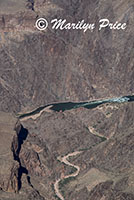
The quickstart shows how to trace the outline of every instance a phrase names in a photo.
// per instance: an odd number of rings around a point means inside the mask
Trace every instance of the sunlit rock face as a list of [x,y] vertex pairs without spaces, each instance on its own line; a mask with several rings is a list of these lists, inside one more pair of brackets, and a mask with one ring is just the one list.
[[[102,0],[93,2],[87,1],[41,1],[37,1],[29,3],[23,2],[14,4],[13,11],[10,10],[10,6],[5,9],[5,2],[1,4],[6,12],[0,12],[0,21],[1,25],[0,42],[1,48],[0,59],[1,67],[0,74],[1,102],[0,106],[3,111],[9,110],[16,112],[26,109],[24,107],[32,108],[52,102],[71,100],[77,101],[108,97],[124,96],[133,92],[133,58],[132,54],[133,44],[133,1],[105,2]],[[50,21],[56,18],[65,19],[69,23],[77,23],[83,20],[87,23],[95,23],[96,27],[93,31],[88,30],[85,32],[82,30],[53,30]],[[99,31],[99,21],[102,19],[108,19],[110,24],[118,22],[127,24],[126,30],[116,30],[106,27]],[[39,17],[43,17],[47,19],[49,23],[49,28],[44,31],[38,31],[34,24]]]

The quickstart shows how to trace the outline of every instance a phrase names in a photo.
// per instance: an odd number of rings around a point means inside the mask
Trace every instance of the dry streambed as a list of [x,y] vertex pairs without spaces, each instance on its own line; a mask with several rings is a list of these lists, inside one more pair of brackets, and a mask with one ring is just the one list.
[[70,153],[67,155],[63,157],[59,156],[57,159],[61,162],[67,165],[75,168],[76,170],[77,171],[73,173],[65,176],[63,174],[63,177],[56,180],[56,182],[54,184],[54,189],[56,194],[61,200],[65,200],[61,193],[59,188],[59,184],[61,180],[66,179],[71,177],[75,177],[79,174],[80,168],[80,167],[69,162],[68,159],[70,157],[75,156],[83,152],[81,151],[75,151],[77,152]]

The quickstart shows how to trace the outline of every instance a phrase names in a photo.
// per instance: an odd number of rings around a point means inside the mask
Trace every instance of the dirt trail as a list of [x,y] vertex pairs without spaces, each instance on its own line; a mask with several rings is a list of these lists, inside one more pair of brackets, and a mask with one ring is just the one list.
[[59,186],[59,182],[64,179],[70,178],[71,177],[75,177],[79,174],[80,168],[80,167],[71,163],[67,160],[69,157],[75,156],[83,152],[81,151],[75,151],[77,152],[70,153],[67,155],[63,157],[59,156],[57,159],[61,162],[67,165],[74,167],[76,170],[77,171],[69,175],[64,176],[61,178],[57,179],[54,185],[54,189],[56,194],[61,200],[65,200],[61,193],[60,194]]
[[[59,156],[57,159],[61,162],[67,165],[75,168],[76,170],[77,171],[69,175],[63,175],[63,177],[56,180],[56,182],[54,184],[54,189],[56,194],[59,198],[61,200],[65,200],[61,193],[60,194],[59,183],[60,181],[71,177],[75,177],[79,174],[80,170],[80,167],[71,163],[67,160],[69,157],[75,156],[83,152],[84,151],[75,151],[77,152],[70,153],[67,155],[63,157]],[[98,134],[92,130],[91,131],[91,127],[89,127],[90,132],[95,135],[97,136],[104,137],[103,135],[99,134]],[[110,138],[105,138],[108,139]]]
[[98,136],[102,138],[106,138],[108,141],[109,137],[107,137],[97,132],[96,132],[94,128],[90,126],[88,126],[88,129],[93,135]]

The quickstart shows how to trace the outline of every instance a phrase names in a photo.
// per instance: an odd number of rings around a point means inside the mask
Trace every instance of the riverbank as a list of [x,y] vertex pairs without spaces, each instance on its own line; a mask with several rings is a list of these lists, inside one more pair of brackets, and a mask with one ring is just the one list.
[[[76,109],[82,107],[86,108],[87,109],[91,109],[95,108],[100,105],[102,104],[109,103],[122,103],[134,101],[134,95],[130,96],[128,96],[120,97],[110,98],[94,100],[90,101],[76,102],[65,102],[53,103],[43,106],[41,106],[32,111],[26,113],[22,113],[15,115],[20,119],[25,118],[27,119],[30,118],[36,119],[37,117],[41,115],[44,111],[49,112],[53,111],[58,112],[64,112],[66,110]],[[27,116],[28,118],[26,118]]]

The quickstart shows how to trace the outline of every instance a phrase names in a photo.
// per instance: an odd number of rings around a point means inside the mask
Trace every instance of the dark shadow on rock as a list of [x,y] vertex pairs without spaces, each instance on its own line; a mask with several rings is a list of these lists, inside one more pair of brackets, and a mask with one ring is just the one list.
[[21,180],[22,174],[28,174],[28,170],[25,168],[21,166],[20,167],[18,171],[18,190],[20,190],[22,185]]
[[[13,138],[12,149],[13,154],[14,158],[14,160],[18,161],[20,163],[19,155],[21,148],[21,146],[26,139],[28,135],[28,130],[21,125],[20,131],[17,133],[17,135],[18,136]],[[17,130],[15,131],[17,132]]]
[[17,125],[19,126],[16,126],[15,130],[17,134],[17,136],[13,138],[12,149],[13,154],[14,158],[14,160],[18,161],[19,165],[18,174],[18,190],[22,189],[21,188],[22,183],[21,182],[21,178],[23,174],[29,175],[28,174],[28,170],[24,167],[22,167],[21,162],[19,156],[23,142],[27,139],[28,134],[28,130],[21,125]]
[[31,183],[30,176],[27,176],[27,180],[29,185],[33,188],[33,185]]
[[22,143],[23,145],[23,141],[25,141],[28,135],[28,130],[21,125],[21,129],[18,135],[18,148],[16,152],[17,155],[19,155],[21,148]]

